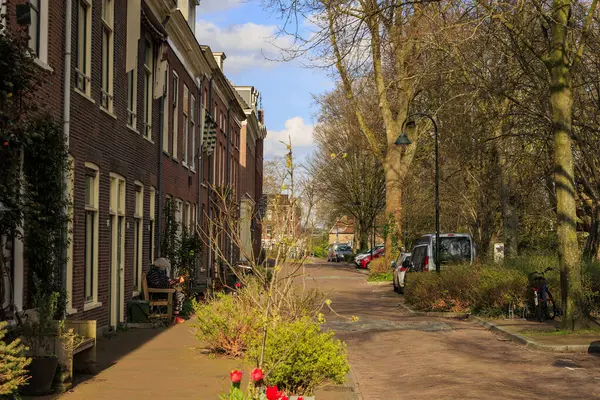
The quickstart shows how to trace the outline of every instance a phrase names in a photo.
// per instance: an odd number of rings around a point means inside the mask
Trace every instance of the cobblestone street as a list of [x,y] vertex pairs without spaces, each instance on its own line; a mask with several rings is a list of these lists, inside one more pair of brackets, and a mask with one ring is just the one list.
[[327,291],[335,311],[345,317],[355,315],[360,318],[356,324],[330,314],[327,322],[348,345],[350,359],[361,395],[365,400],[404,399],[526,399],[537,398],[562,399],[587,399],[600,398],[600,357],[584,354],[551,354],[531,350],[509,341],[471,322],[438,318],[410,316],[399,305],[403,298],[392,291],[391,285],[368,285],[364,279],[356,279],[365,273],[340,263],[310,265],[307,269],[313,284]]

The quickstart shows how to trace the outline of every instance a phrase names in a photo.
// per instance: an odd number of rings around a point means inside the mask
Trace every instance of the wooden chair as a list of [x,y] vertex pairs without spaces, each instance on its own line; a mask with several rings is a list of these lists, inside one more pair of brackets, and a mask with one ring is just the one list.
[[[176,290],[172,288],[166,289],[149,288],[147,282],[147,277],[145,272],[142,277],[142,287],[144,295],[144,299],[149,302],[149,319],[162,319],[171,320],[173,316],[173,294]],[[167,298],[152,299],[154,294],[166,294]],[[166,307],[167,310],[166,314],[156,311],[155,313],[155,308],[159,308]]]

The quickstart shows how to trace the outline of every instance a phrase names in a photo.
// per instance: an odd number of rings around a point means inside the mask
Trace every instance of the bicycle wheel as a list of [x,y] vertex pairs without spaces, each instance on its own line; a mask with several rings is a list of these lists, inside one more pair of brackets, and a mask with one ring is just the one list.
[[553,297],[551,293],[547,288],[546,291],[546,296],[547,296],[545,304],[545,315],[548,320],[554,320],[556,316],[556,306],[554,302]]

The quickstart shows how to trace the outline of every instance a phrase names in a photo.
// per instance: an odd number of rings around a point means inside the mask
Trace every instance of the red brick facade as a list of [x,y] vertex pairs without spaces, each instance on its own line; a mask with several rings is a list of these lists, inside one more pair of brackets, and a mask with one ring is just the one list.
[[[109,112],[101,107],[103,97],[101,86],[103,54],[102,2],[94,0],[91,10],[91,47],[90,96],[76,89],[78,76],[77,69],[78,2],[73,0],[72,21],[72,41],[69,148],[74,167],[73,174],[72,287],[67,288],[71,297],[71,319],[96,319],[98,327],[111,325],[111,290],[115,290],[115,257],[124,256],[123,287],[123,302],[118,298],[121,321],[126,319],[125,303],[136,295],[134,285],[134,228],[136,221],[136,200],[138,187],[143,187],[142,250],[141,255],[143,271],[147,271],[153,259],[159,256],[160,247],[157,241],[162,224],[158,217],[167,197],[180,200],[184,206],[182,222],[196,218],[205,229],[207,223],[206,214],[211,185],[233,186],[238,204],[242,191],[240,185],[244,178],[240,166],[240,135],[245,113],[209,48],[198,45],[179,10],[170,16],[168,24],[162,24],[169,12],[160,0],[143,0],[139,21],[141,27],[137,61],[137,117],[134,129],[128,126],[128,74],[126,70],[128,25],[128,8],[126,0],[114,0],[113,49],[113,111]],[[65,2],[51,1],[48,10],[48,63],[39,67],[52,71],[45,86],[40,91],[45,106],[61,120],[64,110]],[[90,166],[95,168],[98,182],[97,237],[97,297],[90,302],[85,295],[86,215],[86,181]],[[147,41],[152,43],[155,79],[164,54],[168,63],[165,105],[157,92],[152,97],[151,136],[145,138],[145,66]],[[124,238],[123,253],[111,254],[118,230],[112,224],[119,219],[111,214],[111,179],[115,175],[125,180]],[[210,157],[201,148],[205,107],[217,123],[217,144]],[[184,135],[186,131],[183,101],[184,91],[188,91],[188,131],[187,163],[184,162]],[[155,217],[154,252],[150,216],[150,189],[156,192],[154,213]],[[178,91],[177,126],[174,125],[174,76],[177,76]],[[17,1],[8,1],[7,12],[13,17]],[[192,95],[195,100],[195,122],[191,123]],[[262,166],[262,153],[254,164],[257,172]],[[177,132],[177,155],[174,154],[174,132]],[[203,264],[208,265],[208,251],[204,251]],[[161,44],[166,44],[166,52],[160,53]],[[150,87],[155,91],[158,87],[155,80]],[[234,250],[230,255],[234,259],[238,254]],[[161,149],[162,138],[168,141]],[[23,274],[27,288],[26,268]]]

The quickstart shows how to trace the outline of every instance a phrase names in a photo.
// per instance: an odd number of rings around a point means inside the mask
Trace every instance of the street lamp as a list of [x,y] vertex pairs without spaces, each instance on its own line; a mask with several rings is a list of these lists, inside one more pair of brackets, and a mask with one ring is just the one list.
[[439,145],[438,134],[438,127],[434,118],[428,114],[422,113],[415,113],[406,117],[402,125],[402,130],[401,134],[394,143],[397,145],[407,145],[411,144],[407,134],[405,131],[405,127],[410,127],[414,128],[416,124],[415,119],[416,117],[429,119],[432,123],[434,128],[435,146],[435,208],[436,230],[435,260],[436,272],[440,273],[440,226],[439,203],[439,153],[438,149]]

